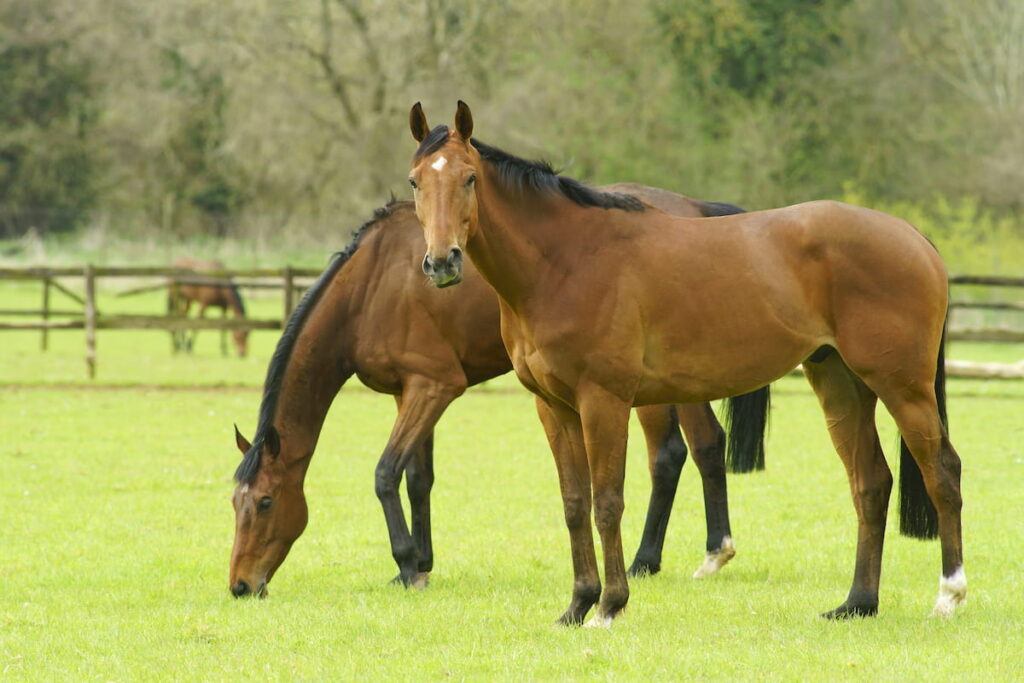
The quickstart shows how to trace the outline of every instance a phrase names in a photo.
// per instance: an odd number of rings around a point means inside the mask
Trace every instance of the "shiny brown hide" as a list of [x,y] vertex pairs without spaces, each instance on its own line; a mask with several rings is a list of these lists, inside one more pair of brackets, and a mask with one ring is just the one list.
[[[943,575],[935,613],[948,613],[963,600],[960,463],[940,416],[937,378],[947,306],[947,272],[933,246],[907,222],[879,212],[826,200],[778,209],[709,219],[678,218],[559,179],[544,165],[521,160],[471,139],[474,124],[469,107],[460,101],[452,131],[443,126],[430,130],[418,103],[410,113],[410,128],[419,145],[409,175],[428,248],[422,266],[437,286],[458,289],[464,253],[499,294],[503,337],[518,377],[533,393],[556,460],[573,559],[574,589],[562,623],[578,624],[599,599],[595,625],[608,625],[625,606],[629,595],[620,531],[628,415],[632,406],[705,401],[749,391],[775,380],[803,362],[848,475],[858,520],[858,545],[853,584],[847,599],[830,618],[876,613],[885,522],[892,479],[873,422],[877,398],[893,416],[937,512]],[[591,509],[602,541],[605,583],[602,589],[590,524]]]

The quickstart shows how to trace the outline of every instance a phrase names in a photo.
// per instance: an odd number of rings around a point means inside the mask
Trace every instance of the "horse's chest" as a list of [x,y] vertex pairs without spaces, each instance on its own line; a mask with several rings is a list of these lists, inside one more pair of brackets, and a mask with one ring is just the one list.
[[506,339],[513,367],[521,383],[534,393],[550,397],[555,397],[566,403],[572,404],[573,400],[572,392],[568,390],[568,385],[571,384],[553,361],[552,349],[547,349],[535,342],[534,338],[520,330]]

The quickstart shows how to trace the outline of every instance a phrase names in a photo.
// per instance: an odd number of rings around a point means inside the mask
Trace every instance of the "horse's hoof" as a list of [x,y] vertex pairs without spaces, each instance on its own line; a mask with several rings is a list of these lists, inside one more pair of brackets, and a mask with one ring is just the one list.
[[845,603],[839,607],[820,615],[822,618],[836,621],[845,620],[853,618],[859,618],[875,616],[878,610],[877,605],[853,605]]
[[412,588],[417,590],[421,590],[429,586],[430,572],[418,572],[409,576],[400,573],[389,582],[390,585],[400,585],[406,588]]
[[966,579],[962,566],[949,577],[941,577],[938,598],[931,614],[934,617],[949,617],[961,605],[966,604]]
[[588,621],[582,626],[585,628],[595,628],[610,629],[613,619],[613,617],[609,615],[604,615],[597,613]]
[[660,571],[660,564],[650,563],[636,559],[627,571],[627,575],[632,578],[641,578],[653,575]]
[[718,573],[736,554],[735,547],[731,537],[725,536],[719,549],[706,554],[703,564],[699,567],[692,576],[697,579],[704,578]]

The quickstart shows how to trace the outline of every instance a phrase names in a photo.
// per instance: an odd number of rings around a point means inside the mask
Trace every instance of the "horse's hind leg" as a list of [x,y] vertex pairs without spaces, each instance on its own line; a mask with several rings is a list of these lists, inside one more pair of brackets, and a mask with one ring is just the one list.
[[694,578],[702,578],[716,573],[736,555],[730,528],[726,475],[725,434],[709,403],[681,405],[677,407],[681,425],[692,450],[692,456],[701,476],[703,489],[707,530],[706,555],[703,563],[694,574]]
[[963,567],[961,512],[962,504],[960,485],[961,462],[958,455],[949,440],[939,415],[934,389],[924,382],[917,389],[909,388],[881,395],[915,461],[920,469],[926,491],[937,512],[942,561],[939,594],[932,615],[947,616],[966,600],[966,580]]
[[635,410],[642,425],[647,443],[649,468],[651,479],[651,494],[642,539],[634,560],[627,573],[631,576],[642,576],[659,572],[665,535],[681,471],[687,456],[687,448],[679,430],[679,423],[675,406],[645,406]]
[[406,380],[399,406],[399,413],[387,445],[378,463],[375,473],[375,490],[383,509],[388,529],[393,557],[398,565],[400,574],[395,579],[406,586],[418,586],[417,581],[420,577],[418,550],[405,519],[398,490],[402,475],[411,459],[423,446],[446,407],[465,390],[465,384],[444,383],[418,376]]
[[433,560],[430,513],[430,494],[434,480],[433,461],[433,430],[410,460],[406,470],[406,482],[410,505],[410,512],[413,542],[417,550],[419,576],[415,580],[416,587],[425,586],[429,579],[429,573],[432,569]]
[[832,440],[846,468],[858,520],[858,536],[854,577],[848,597],[842,605],[822,616],[836,619],[854,616],[869,616],[877,613],[882,554],[889,497],[892,489],[892,476],[881,449],[874,419],[877,397],[843,362],[837,353],[832,353],[820,362],[807,361],[804,365],[805,372],[821,403]]

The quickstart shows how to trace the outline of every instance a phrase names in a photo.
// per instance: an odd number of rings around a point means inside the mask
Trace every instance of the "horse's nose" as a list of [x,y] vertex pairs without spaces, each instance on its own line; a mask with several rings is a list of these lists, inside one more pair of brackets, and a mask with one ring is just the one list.
[[434,270],[434,262],[432,258],[427,254],[424,258],[422,264],[422,269],[424,273],[429,276],[433,274]]
[[455,268],[462,264],[463,256],[462,249],[456,246],[450,249],[447,258],[449,268]]
[[236,598],[244,596],[250,593],[250,589],[247,583],[243,580],[239,580],[235,585],[231,587],[231,592]]

